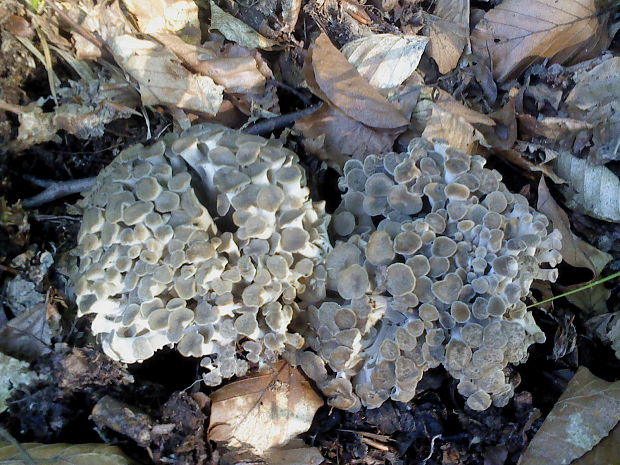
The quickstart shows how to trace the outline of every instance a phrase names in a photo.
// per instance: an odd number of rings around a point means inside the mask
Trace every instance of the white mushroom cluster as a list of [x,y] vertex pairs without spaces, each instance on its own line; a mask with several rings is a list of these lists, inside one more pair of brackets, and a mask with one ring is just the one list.
[[507,380],[504,370],[507,365],[524,362],[530,344],[543,342],[545,337],[521,299],[528,295],[533,279],[553,281],[557,278],[556,264],[560,262],[560,231],[552,230],[547,217],[531,208],[523,196],[509,192],[497,171],[484,168],[485,159],[479,156],[469,156],[444,145],[417,139],[411,142],[407,152],[368,157],[363,161],[351,160],[346,163],[339,187],[346,191],[330,225],[338,242],[325,261],[327,273],[327,298],[319,305],[310,307],[307,315],[308,331],[306,338],[309,349],[298,356],[306,373],[317,382],[334,407],[355,411],[362,406],[376,408],[386,400],[409,401],[414,396],[417,384],[426,370],[441,365],[459,382],[458,389],[471,409],[484,410],[491,405],[504,406],[512,396],[514,388]]
[[207,370],[204,377],[207,384],[216,386],[225,378],[245,374],[250,365],[272,362],[286,348],[299,349],[304,342],[300,334],[288,331],[291,319],[310,304],[321,301],[325,295],[324,255],[330,248],[326,230],[329,216],[325,214],[323,203],[312,203],[296,154],[282,147],[281,142],[244,134],[216,125],[196,126],[176,140],[173,136],[150,147],[135,146],[124,151],[98,175],[96,185],[79,204],[83,211],[83,219],[78,238],[75,289],[80,315],[95,313],[91,330],[100,338],[104,351],[112,358],[126,362],[143,361],[165,346],[174,346],[184,356],[206,356],[201,363]]

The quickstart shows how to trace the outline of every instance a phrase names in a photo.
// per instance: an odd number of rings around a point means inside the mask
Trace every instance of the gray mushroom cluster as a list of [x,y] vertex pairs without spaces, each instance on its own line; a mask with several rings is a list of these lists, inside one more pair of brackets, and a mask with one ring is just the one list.
[[337,243],[326,259],[328,299],[308,310],[307,350],[298,357],[306,373],[317,382],[334,407],[355,411],[363,405],[373,409],[389,399],[408,402],[414,395],[417,383],[428,369],[442,365],[459,382],[458,389],[471,409],[484,410],[491,405],[504,406],[515,391],[503,371],[507,364],[524,362],[530,344],[544,342],[545,337],[521,299],[527,295],[534,279],[555,281],[558,271],[552,268],[560,261],[561,236],[558,230],[551,230],[547,217],[531,208],[523,196],[509,192],[497,171],[486,169],[484,157],[466,155],[444,145],[417,139],[412,141],[407,152],[368,157],[363,161],[351,160],[346,163],[340,185],[345,192],[330,226]]
[[129,363],[143,361],[163,347],[173,347],[184,356],[202,357],[205,383],[216,386],[226,378],[245,374],[250,367],[271,363],[283,354],[296,361],[322,390],[334,407],[350,410],[380,406],[387,398],[406,402],[414,396],[417,383],[428,369],[442,365],[459,381],[458,389],[472,409],[483,410],[492,404],[503,406],[514,392],[503,371],[508,364],[525,361],[529,345],[545,339],[523,302],[534,279],[556,280],[561,237],[544,215],[533,210],[523,196],[509,192],[497,171],[486,169],[483,157],[468,156],[442,144],[414,139],[407,152],[347,161],[340,184],[344,197],[330,221],[322,202],[312,202],[297,156],[279,142],[214,125],[201,125],[147,147],[137,145],[121,152],[98,176],[95,187],[77,204],[84,214],[76,250],[75,290],[79,315],[94,314],[91,326],[109,357]]
[[83,217],[76,250],[78,264],[75,274],[75,291],[80,315],[93,313],[92,330],[100,339],[104,351],[112,358],[130,363],[145,360],[165,346],[174,346],[184,356],[203,356],[204,378],[208,385],[219,385],[222,379],[245,374],[250,364],[264,364],[274,361],[286,348],[293,350],[301,348],[304,338],[288,329],[292,318],[310,303],[321,301],[325,294],[323,258],[329,247],[326,229],[329,218],[322,203],[312,203],[296,154],[282,147],[281,142],[243,134],[220,126],[208,125],[193,128],[178,139],[172,137],[147,148],[139,145],[125,150],[99,174],[96,185],[79,203]]

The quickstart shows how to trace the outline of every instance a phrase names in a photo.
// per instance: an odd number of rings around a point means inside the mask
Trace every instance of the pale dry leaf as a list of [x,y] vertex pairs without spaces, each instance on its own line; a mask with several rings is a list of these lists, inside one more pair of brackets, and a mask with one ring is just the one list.
[[466,121],[471,124],[477,124],[489,126],[495,126],[495,121],[490,117],[467,107],[458,101],[451,95],[447,92],[434,86],[427,85],[421,87],[421,101],[416,110],[418,117],[422,117],[421,115],[424,111],[428,112],[427,118],[430,117],[433,105],[437,105],[447,112],[460,116]]
[[472,47],[475,53],[482,57],[491,56],[495,78],[499,81],[504,81],[518,76],[527,68],[546,59],[554,63],[575,63],[596,55],[610,44],[605,25],[607,16],[597,17],[597,0],[506,0],[485,14],[481,21],[477,24],[471,36]]
[[421,136],[430,140],[437,139],[441,139],[447,142],[451,146],[469,154],[477,153],[478,143],[480,142],[484,144],[486,143],[482,134],[461,116],[455,113],[448,112],[438,105],[433,105],[432,113]]
[[369,83],[377,88],[392,88],[401,84],[416,70],[429,38],[411,34],[399,35],[387,34],[375,34],[351,41],[344,46],[341,51],[348,60]]
[[348,116],[371,128],[392,129],[403,128],[409,124],[409,120],[402,115],[383,95],[365,79],[361,75],[337,48],[330,41],[326,34],[322,33],[315,41],[311,47],[311,51],[304,66],[304,72],[310,88],[321,98],[336,107]]
[[571,208],[579,209],[591,216],[611,222],[620,222],[620,180],[612,171],[604,166],[597,166],[589,163],[587,159],[580,159],[562,150],[553,162],[554,169],[558,175],[567,180],[571,190],[565,189],[565,193],[568,200],[567,205]]
[[143,105],[163,105],[177,107],[191,111],[202,112],[215,115],[218,111],[223,99],[223,86],[216,85],[210,77],[196,75],[187,70],[179,61],[177,57],[160,45],[152,41],[138,39],[130,35],[122,35],[111,40],[110,47],[115,56],[116,60],[126,73],[138,82]]
[[608,436],[603,439],[590,451],[583,456],[572,463],[571,465],[614,465],[619,462],[618,458],[620,449],[620,423],[618,423],[610,433]]
[[520,459],[519,465],[567,465],[591,450],[605,437],[620,420],[620,382],[607,382],[591,374],[587,368],[580,366],[571,381]]
[[261,456],[271,449],[283,447],[296,436],[308,430],[317,409],[323,405],[323,401],[300,371],[284,361],[279,361],[270,368],[224,386],[211,394],[211,414],[208,435],[211,440],[224,443],[225,447],[231,449],[248,449],[257,455]]
[[[312,447],[305,445],[302,440],[301,442],[282,449],[274,449],[269,451],[266,455],[265,459],[268,465],[318,465],[324,461],[324,459],[317,447]],[[293,443],[297,443],[298,440],[294,440]]]
[[578,119],[559,117],[542,117],[538,118],[528,114],[519,114],[517,117],[521,134],[543,137],[556,141],[566,138],[574,139],[576,134],[581,131],[585,131],[593,129],[594,125]]
[[136,17],[140,31],[146,34],[165,33],[169,33],[177,35],[185,41],[192,44],[198,44],[201,38],[200,23],[198,17],[198,7],[196,3],[191,0],[150,0],[147,2],[140,0],[123,0],[123,3],[132,14]]
[[209,30],[217,30],[227,39],[245,47],[252,48],[256,48],[270,50],[278,44],[274,41],[260,34],[251,27],[222,9],[212,0],[210,1],[211,21]]
[[581,267],[589,269],[592,273],[592,278],[597,277],[612,258],[609,254],[603,252],[584,241],[572,233],[570,229],[570,221],[567,214],[563,211],[551,195],[543,177],[541,177],[538,189],[538,196],[537,209],[548,216],[552,222],[554,227],[560,231],[562,235],[562,244],[561,253],[564,261],[570,265],[577,268]]
[[566,298],[569,302],[577,307],[588,315],[595,314],[601,314],[607,312],[607,302],[611,295],[611,290],[602,285],[598,285],[591,288],[582,290],[579,292],[566,296]]
[[568,107],[576,108],[583,111],[591,110],[595,107],[607,104],[610,100],[619,98],[620,90],[620,57],[614,57],[604,61],[590,70],[580,75],[575,75],[576,84],[567,97],[565,102]]
[[351,118],[337,109],[327,104],[323,104],[318,110],[297,120],[295,124],[295,129],[301,132],[305,139],[304,144],[314,155],[326,161],[336,169],[341,169],[349,158],[354,158],[362,160],[368,155],[385,153],[391,149],[398,134],[394,131],[375,129],[364,125],[358,121]]
[[[526,151],[528,146],[536,144],[525,144],[518,140],[515,148],[519,150],[509,149],[494,149],[494,152],[512,164],[526,171],[537,172],[541,172],[556,184],[564,184],[567,182],[557,175],[549,165],[544,162],[540,164],[534,164],[520,153]],[[545,150],[546,153],[551,151],[544,147],[540,147],[540,150]],[[534,179],[534,176],[528,176],[533,179]]]
[[264,90],[267,77],[260,70],[256,59],[249,53],[245,56],[226,56],[214,47],[207,48],[209,42],[201,46],[188,44],[175,35],[167,34],[154,34],[153,36],[163,44],[173,53],[188,67],[193,71],[212,78],[216,84],[224,86],[226,92],[235,93],[245,93]]
[[23,443],[18,446],[0,440],[0,463],[7,465],[30,465],[34,463],[44,463],[48,465],[133,465],[137,463],[128,457],[116,446],[105,444],[55,444]]

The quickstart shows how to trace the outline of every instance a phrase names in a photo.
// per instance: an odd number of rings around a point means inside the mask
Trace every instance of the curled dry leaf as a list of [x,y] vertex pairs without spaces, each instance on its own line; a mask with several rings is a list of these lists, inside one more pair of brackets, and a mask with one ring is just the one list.
[[311,47],[311,52],[304,68],[304,73],[312,91],[324,100],[336,107],[348,116],[371,128],[390,129],[401,128],[408,125],[409,121],[374,87],[365,79],[361,75],[337,48],[330,41],[326,34],[322,33]]
[[162,33],[169,33],[174,34],[191,44],[198,44],[201,38],[200,23],[198,17],[198,6],[193,0],[150,0],[147,2],[140,0],[123,0],[123,3],[132,14],[136,17],[140,31],[147,34]]
[[224,56],[220,51],[216,49],[215,44],[206,43],[204,46],[192,45],[185,42],[175,35],[169,34],[155,34],[154,36],[181,60],[188,67],[193,71],[209,77],[217,84],[223,86],[226,92],[237,93],[246,93],[264,89],[267,77],[261,73],[256,59],[249,53],[245,56]]
[[610,44],[605,25],[606,16],[597,17],[597,0],[506,0],[486,13],[476,26],[471,36],[472,49],[480,56],[491,56],[495,78],[500,82],[519,76],[527,67],[547,59],[555,63],[576,63],[596,55]]
[[222,9],[212,0],[210,4],[211,17],[210,30],[217,30],[227,39],[245,47],[269,50],[276,46],[277,42],[263,36],[242,21],[231,15]]
[[552,221],[554,228],[559,229],[562,235],[562,246],[561,253],[564,261],[574,267],[581,267],[589,269],[592,273],[592,278],[597,277],[612,258],[609,254],[603,252],[584,241],[572,233],[570,229],[570,221],[567,214],[563,211],[553,198],[547,187],[544,177],[541,177],[538,189],[538,198],[537,209],[548,216]]
[[585,159],[580,159],[562,150],[553,162],[556,173],[568,182],[569,188],[564,189],[568,200],[567,205],[571,208],[579,209],[591,216],[611,222],[620,222],[620,179],[609,169],[604,166],[597,166],[590,163]]
[[0,441],[0,462],[9,465],[29,465],[35,463],[44,463],[48,465],[133,465],[138,463],[128,457],[116,446],[105,444],[53,444],[23,443],[18,446],[4,441]]
[[607,382],[591,374],[587,368],[581,366],[569,383],[566,389],[521,457],[519,465],[567,465],[593,449],[608,434],[620,420],[620,382]]
[[228,449],[247,449],[260,456],[267,455],[271,449],[281,448],[298,435],[308,430],[317,409],[323,405],[323,401],[300,371],[284,361],[280,361],[270,368],[224,386],[211,395],[212,406],[208,435],[211,440],[223,442]]
[[138,39],[130,35],[121,35],[111,40],[110,47],[119,65],[138,82],[143,105],[163,105],[182,108],[186,110],[207,113],[212,115],[216,114],[223,100],[222,92],[224,88],[214,83],[210,77],[194,75],[185,68],[173,54],[160,45],[152,41]]
[[348,60],[371,85],[377,88],[392,88],[401,84],[416,70],[429,38],[410,34],[403,35],[389,34],[374,34],[347,43],[341,50],[343,54]]

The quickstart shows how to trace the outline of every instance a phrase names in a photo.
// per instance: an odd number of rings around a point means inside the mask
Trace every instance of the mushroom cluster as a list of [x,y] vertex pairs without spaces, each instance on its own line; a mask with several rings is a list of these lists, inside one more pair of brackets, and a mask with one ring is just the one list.
[[307,310],[307,349],[297,358],[307,374],[314,379],[335,407],[354,411],[363,406],[375,409],[388,399],[408,402],[414,396],[417,384],[426,370],[441,365],[458,381],[458,389],[472,410],[505,405],[515,392],[504,371],[507,365],[525,361],[529,345],[546,340],[523,301],[534,279],[553,281],[558,277],[554,266],[561,261],[559,230],[551,230],[548,218],[530,207],[524,196],[509,192],[497,171],[485,168],[485,158],[469,156],[442,144],[415,138],[406,152],[347,161],[339,184],[345,195],[332,218],[331,228],[337,244],[325,259],[327,299]]
[[130,363],[147,359],[164,346],[174,346],[184,356],[204,356],[205,382],[210,385],[220,384],[222,379],[245,374],[250,363],[259,365],[273,361],[287,348],[293,350],[302,347],[303,337],[288,330],[292,318],[311,303],[320,302],[325,296],[324,254],[330,249],[327,233],[328,220],[323,203],[312,203],[297,156],[278,141],[244,134],[216,125],[196,126],[178,138],[172,136],[149,147],[135,146],[123,151],[99,174],[95,187],[78,203],[84,214],[75,251],[78,261],[74,282],[79,314],[94,314],[91,331],[99,337],[106,354],[115,359]]

